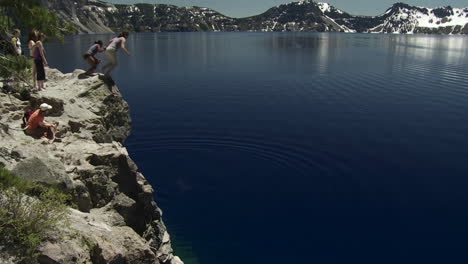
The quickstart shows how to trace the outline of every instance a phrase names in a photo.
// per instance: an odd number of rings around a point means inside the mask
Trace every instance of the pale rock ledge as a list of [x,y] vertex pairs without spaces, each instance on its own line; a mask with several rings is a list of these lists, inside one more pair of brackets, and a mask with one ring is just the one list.
[[[162,219],[162,212],[153,199],[153,188],[142,175],[122,144],[132,130],[128,104],[121,97],[116,86],[108,86],[97,75],[89,78],[79,78],[85,71],[77,70],[72,73],[64,74],[55,69],[50,69],[46,72],[48,77],[47,90],[32,95],[31,100],[23,101],[0,92],[0,165],[31,181],[50,183],[57,183],[72,193],[77,209],[70,209],[70,226],[59,235],[51,234],[49,240],[41,245],[39,263],[119,263],[184,264],[179,258],[173,255],[170,238]],[[61,142],[48,143],[27,136],[21,130],[21,118],[25,109],[35,108],[43,101],[53,106],[52,112],[45,120],[59,121],[59,136],[63,138]],[[0,256],[0,263],[7,263],[8,256]]]

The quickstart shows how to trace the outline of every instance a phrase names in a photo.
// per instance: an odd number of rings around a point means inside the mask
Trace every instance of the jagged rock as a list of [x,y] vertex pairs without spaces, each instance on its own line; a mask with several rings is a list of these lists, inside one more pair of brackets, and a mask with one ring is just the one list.
[[73,194],[73,201],[77,206],[80,211],[85,212],[89,212],[93,207],[93,205],[90,194],[88,189],[82,181],[78,180],[79,181],[75,181],[75,187],[72,194]]
[[52,106],[52,109],[48,111],[47,115],[50,116],[56,117],[61,116],[64,112],[64,103],[62,99],[54,98],[56,97],[38,96],[34,96],[30,98],[31,109],[38,109],[39,107],[42,103],[46,103]]
[[70,217],[71,226],[67,229],[61,230],[67,238],[66,240],[52,240],[42,245],[39,260],[40,264],[53,263],[118,263],[153,264],[158,263],[155,254],[150,248],[147,242],[131,229],[127,227],[115,225],[118,221],[112,219],[119,217],[113,211],[93,210],[89,213],[82,213],[75,210],[71,210]]
[[[47,75],[49,80],[47,90],[39,92],[31,101],[32,105],[24,105],[18,98],[0,96],[0,105],[8,104],[22,106],[15,110],[9,110],[1,116],[3,120],[10,120],[8,133],[0,133],[0,164],[27,180],[49,184],[58,184],[71,194],[78,210],[70,209],[70,225],[61,229],[57,234],[51,234],[41,246],[38,259],[40,263],[164,263],[179,263],[173,255],[170,243],[165,236],[166,228],[161,218],[163,214],[153,199],[153,189],[131,159],[122,143],[130,133],[131,125],[128,105],[117,92],[113,91],[97,76],[84,79],[77,78],[85,71],[79,70],[65,75],[54,69],[47,69]],[[31,108],[36,105],[44,99],[58,111],[52,116],[46,116],[46,120],[59,122],[58,135],[64,136],[61,141],[52,144],[27,136],[21,129],[21,120],[13,120],[13,116],[21,114],[24,108]]]
[[170,260],[170,264],[184,264],[181,259],[177,256],[175,256]]
[[87,263],[92,264],[88,257],[89,255],[89,250],[88,246],[85,241],[82,241],[82,244],[78,243],[51,243],[49,242],[42,246],[40,255],[38,257],[38,262],[41,264],[51,264],[74,263]]
[[79,175],[81,176],[81,180],[85,185],[88,190],[93,206],[98,208],[102,207],[111,202],[114,197],[118,192],[118,184],[112,181],[110,175],[113,173],[102,169],[95,169],[93,170],[85,170],[79,171]]
[[11,157],[17,161],[21,160],[22,157],[24,157],[22,151],[17,148],[13,148],[15,149],[11,150]]
[[68,124],[70,127],[70,131],[73,133],[77,133],[79,132],[81,127],[84,125],[79,122],[75,122],[77,121],[70,120],[68,123]]
[[21,177],[29,181],[34,182],[43,183],[51,185],[58,185],[70,190],[73,189],[73,182],[68,175],[65,170],[64,165],[60,161],[48,158],[33,157],[24,160],[18,163],[12,171],[16,175]]
[[122,194],[117,195],[112,202],[112,206],[123,218],[126,222],[126,224],[130,226],[134,226],[135,224],[135,216],[137,212],[137,205],[135,201],[124,194],[120,193]]
[[69,129],[68,127],[62,126],[59,131],[56,132],[56,137],[61,138],[63,137],[68,133]]

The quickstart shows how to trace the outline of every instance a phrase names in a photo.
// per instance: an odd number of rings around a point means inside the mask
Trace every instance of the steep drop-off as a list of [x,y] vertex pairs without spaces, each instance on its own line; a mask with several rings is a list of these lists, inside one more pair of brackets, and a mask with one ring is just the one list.
[[[57,184],[72,195],[77,208],[69,208],[70,225],[57,233],[51,233],[48,240],[40,246],[39,263],[115,263],[182,264],[181,260],[173,255],[170,238],[162,219],[162,212],[153,199],[153,189],[129,156],[123,144],[131,129],[131,123],[128,105],[122,98],[116,86],[109,87],[97,75],[89,78],[81,78],[83,71],[77,69],[74,73],[63,74],[57,70],[51,69],[47,74],[49,80],[47,90],[34,94],[30,100],[22,101],[15,97],[0,93],[0,165],[12,171],[17,175],[29,181],[50,184]],[[21,119],[25,109],[36,109],[40,103],[49,103],[53,108],[45,120],[60,122],[58,136],[64,138],[59,142],[49,143],[25,135],[21,129]],[[7,262],[8,257],[2,256],[8,250],[0,250],[0,264]]]

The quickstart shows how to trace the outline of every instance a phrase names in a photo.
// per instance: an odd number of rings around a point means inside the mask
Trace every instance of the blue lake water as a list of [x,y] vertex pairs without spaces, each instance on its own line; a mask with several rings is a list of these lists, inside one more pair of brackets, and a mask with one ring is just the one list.
[[[142,172],[153,184],[176,250],[186,264],[293,263],[467,263],[468,255],[468,37],[452,36],[291,33],[153,33],[130,35],[127,48],[134,54],[129,58],[120,52],[120,65],[112,75],[131,107],[133,130],[126,146]],[[67,37],[65,44],[50,44],[46,47],[50,65],[66,72],[86,67],[81,55],[95,39],[109,40],[109,35]]]

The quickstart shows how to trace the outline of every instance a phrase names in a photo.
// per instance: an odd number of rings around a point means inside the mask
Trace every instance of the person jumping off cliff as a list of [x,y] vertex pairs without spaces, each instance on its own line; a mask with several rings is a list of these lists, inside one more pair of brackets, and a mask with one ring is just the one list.
[[97,52],[102,52],[106,50],[104,49],[103,48],[103,43],[100,39],[93,44],[83,56],[83,58],[87,61],[90,66],[90,67],[85,73],[86,75],[90,75],[96,70],[97,66],[101,61],[101,60],[96,57]]
[[120,47],[129,57],[131,55],[129,51],[127,50],[125,46],[126,40],[128,38],[129,34],[128,32],[123,32],[116,37],[111,39],[107,45],[105,53],[109,60],[109,61],[106,65],[101,68],[104,72],[105,76],[109,76],[110,73],[118,64],[116,53]]

